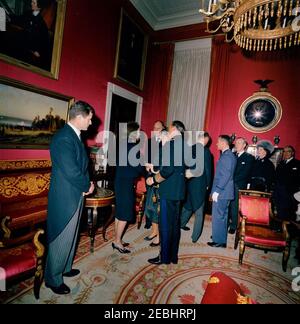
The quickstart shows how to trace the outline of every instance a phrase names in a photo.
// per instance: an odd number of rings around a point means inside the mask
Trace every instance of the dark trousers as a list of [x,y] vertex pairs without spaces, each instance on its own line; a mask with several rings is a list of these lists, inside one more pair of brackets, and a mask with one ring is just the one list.
[[282,220],[294,220],[296,215],[295,215],[297,208],[297,201],[293,198],[293,193],[288,191],[286,187],[282,185],[277,185],[274,192],[273,196],[275,204],[277,211],[277,217]]
[[[202,233],[204,221],[204,208],[205,202],[203,202],[199,209],[198,209],[194,212],[195,216],[195,220],[193,230],[192,237],[192,241],[195,242],[199,239]],[[188,210],[183,207],[181,214],[181,228],[185,227],[187,224],[193,213],[193,211],[192,210]]]
[[79,203],[78,207],[74,215],[70,221],[62,232],[54,241],[49,244],[48,248],[48,252],[46,264],[45,275],[45,282],[49,285],[55,287],[59,287],[63,282],[63,274],[71,271],[76,249],[81,215],[84,200],[82,196]]
[[161,245],[161,253],[160,251],[161,262],[165,264],[174,263],[178,263],[178,254],[180,238],[180,201],[176,201],[161,199],[160,206],[160,214],[159,225]]

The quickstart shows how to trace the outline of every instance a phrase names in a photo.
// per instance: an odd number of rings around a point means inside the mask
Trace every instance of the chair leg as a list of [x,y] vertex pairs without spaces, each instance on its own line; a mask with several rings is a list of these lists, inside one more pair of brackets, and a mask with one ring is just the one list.
[[38,260],[38,265],[36,269],[34,283],[34,295],[37,300],[39,299],[40,295],[40,289],[43,279],[43,269],[42,260]]
[[239,254],[239,264],[242,264],[244,252],[245,250],[245,243],[243,239],[240,239]]
[[286,272],[287,270],[287,263],[289,258],[290,250],[289,246],[286,246],[283,253],[282,266],[283,271]]
[[239,229],[237,229],[235,237],[234,249],[236,250],[238,246],[239,240]]

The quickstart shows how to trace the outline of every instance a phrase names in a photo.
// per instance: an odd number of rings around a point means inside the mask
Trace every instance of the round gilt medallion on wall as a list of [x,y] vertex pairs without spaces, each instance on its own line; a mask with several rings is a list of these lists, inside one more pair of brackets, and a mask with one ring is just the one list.
[[281,119],[282,115],[282,108],[280,102],[273,96],[268,92],[257,92],[245,100],[242,104],[239,111],[239,120],[243,127],[249,131],[257,133],[261,133],[269,131],[277,125]]

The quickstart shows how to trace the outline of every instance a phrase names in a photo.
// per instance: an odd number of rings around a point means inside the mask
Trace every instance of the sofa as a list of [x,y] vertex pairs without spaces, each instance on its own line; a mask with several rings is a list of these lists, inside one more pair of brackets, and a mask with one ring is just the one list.
[[39,292],[43,276],[43,259],[45,251],[41,238],[44,233],[44,226],[47,215],[47,198],[50,180],[51,168],[51,162],[48,160],[17,160],[15,161],[0,161],[0,266],[2,270],[0,280],[5,280],[6,285],[25,278],[30,275],[35,274],[34,285],[34,293],[36,298],[39,299]]

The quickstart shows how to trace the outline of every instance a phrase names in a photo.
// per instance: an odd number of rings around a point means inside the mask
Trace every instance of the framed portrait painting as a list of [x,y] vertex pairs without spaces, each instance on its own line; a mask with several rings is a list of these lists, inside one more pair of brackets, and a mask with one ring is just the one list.
[[0,27],[0,59],[11,64],[27,69],[31,71],[51,78],[58,79],[65,17],[67,0],[0,0],[0,7],[2,14],[2,23]]
[[47,149],[55,132],[64,126],[67,121],[69,108],[74,101],[72,97],[67,96],[39,88],[6,78],[0,77],[0,148],[20,148]]
[[269,131],[277,125],[281,119],[282,115],[282,108],[280,102],[273,96],[268,92],[257,92],[250,97],[245,100],[242,104],[239,111],[239,120],[243,127],[249,131],[257,133],[261,133]]
[[122,8],[121,12],[121,16],[119,28],[117,51],[115,65],[114,77],[124,81],[141,90],[143,89],[148,42],[148,37],[136,23],[128,16],[126,12]]

